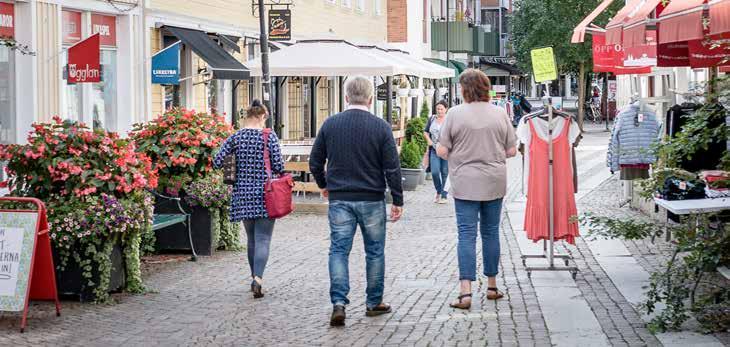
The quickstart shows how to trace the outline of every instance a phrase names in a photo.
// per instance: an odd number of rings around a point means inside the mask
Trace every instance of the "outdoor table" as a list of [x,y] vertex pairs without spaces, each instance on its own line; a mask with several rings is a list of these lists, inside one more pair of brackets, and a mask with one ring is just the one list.
[[[709,198],[701,199],[679,200],[667,200],[658,198],[654,198],[654,202],[658,205],[675,214],[680,215],[694,215],[718,212],[730,209],[730,198],[725,197],[723,198]],[[667,241],[671,240],[671,233],[667,227],[666,232],[666,239]],[[669,218],[667,215],[666,221],[668,224]]]

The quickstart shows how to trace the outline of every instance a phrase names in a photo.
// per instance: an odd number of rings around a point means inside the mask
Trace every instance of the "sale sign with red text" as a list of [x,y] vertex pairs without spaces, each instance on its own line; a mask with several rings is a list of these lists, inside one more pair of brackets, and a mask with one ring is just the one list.
[[14,38],[14,20],[15,22],[14,13],[14,5],[9,3],[0,3],[0,37],[5,37]]
[[113,16],[109,16],[97,14],[91,14],[91,26],[92,34],[100,34],[100,44],[104,46],[116,46],[116,24],[115,26],[116,18]]
[[101,82],[100,47],[100,34],[97,33],[78,43],[68,49],[68,76],[67,83],[82,83]]

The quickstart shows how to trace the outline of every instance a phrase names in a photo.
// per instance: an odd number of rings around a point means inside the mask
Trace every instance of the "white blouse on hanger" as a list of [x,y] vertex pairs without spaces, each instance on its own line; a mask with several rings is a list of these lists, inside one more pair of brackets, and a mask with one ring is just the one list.
[[[530,126],[527,121],[521,120],[516,131],[517,136],[520,143],[524,144],[524,152],[525,162],[529,164],[529,148],[532,134]],[[548,138],[548,121],[539,117],[534,117],[532,120],[537,136],[546,141]],[[554,116],[553,121],[553,139],[561,134],[566,123],[566,118],[559,116]],[[571,145],[575,143],[580,136],[581,132],[577,122],[571,118],[571,123],[568,136]],[[524,176],[525,180],[525,185],[527,185],[527,179],[529,175],[529,165],[526,163]]]

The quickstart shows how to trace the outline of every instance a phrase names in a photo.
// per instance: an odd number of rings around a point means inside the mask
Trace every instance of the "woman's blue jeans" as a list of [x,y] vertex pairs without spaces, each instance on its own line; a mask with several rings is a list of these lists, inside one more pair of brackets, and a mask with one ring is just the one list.
[[270,247],[275,221],[274,219],[262,218],[252,220],[244,220],[243,222],[247,237],[247,254],[252,276],[263,278],[263,274],[269,257]]
[[441,158],[437,155],[436,151],[431,148],[429,149],[430,155],[429,160],[434,186],[436,191],[441,197],[446,198],[448,193],[444,189],[448,175],[448,161]]
[[500,255],[499,231],[502,203],[502,198],[489,201],[472,201],[455,199],[455,206],[458,229],[458,246],[457,250],[459,270],[459,280],[476,281],[476,242],[478,225],[481,235],[484,276],[493,277],[497,275]]

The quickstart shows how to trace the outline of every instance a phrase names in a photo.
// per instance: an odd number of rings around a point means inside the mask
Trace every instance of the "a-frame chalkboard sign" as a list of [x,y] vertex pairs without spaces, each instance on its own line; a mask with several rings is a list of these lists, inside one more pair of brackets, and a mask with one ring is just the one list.
[[[60,303],[58,297],[45,205],[39,200],[34,198],[1,197],[0,202],[0,311],[17,312],[22,312],[21,333],[25,330],[30,300],[51,300],[55,301],[57,316],[60,316]],[[35,205],[37,209],[8,209],[8,202],[31,204]]]

